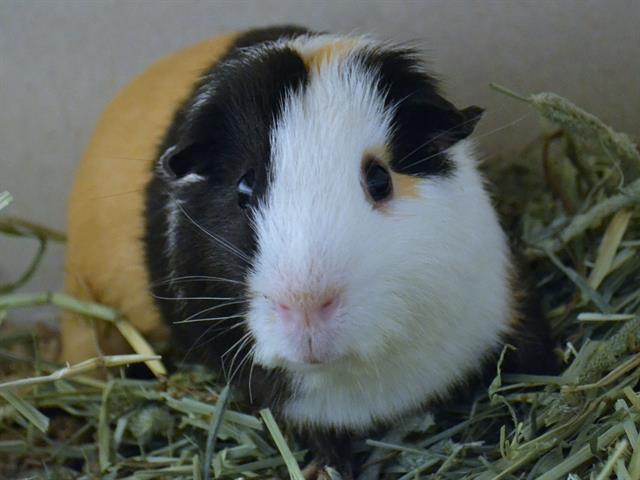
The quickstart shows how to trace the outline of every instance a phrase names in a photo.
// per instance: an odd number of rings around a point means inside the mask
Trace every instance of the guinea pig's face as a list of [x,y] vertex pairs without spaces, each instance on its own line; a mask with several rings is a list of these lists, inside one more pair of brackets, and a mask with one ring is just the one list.
[[[198,210],[201,224],[242,252],[237,255],[217,244],[210,256],[226,259],[226,267],[209,265],[214,276],[222,269],[241,271],[246,303],[246,325],[254,341],[254,360],[263,366],[308,371],[385,358],[395,350],[420,341],[424,348],[443,352],[454,347],[444,345],[448,330],[459,328],[462,316],[487,315],[483,307],[474,313],[470,304],[478,298],[478,283],[499,281],[477,273],[494,260],[503,265],[505,251],[485,255],[487,246],[504,244],[464,138],[472,132],[481,110],[473,107],[460,111],[441,97],[411,51],[376,46],[365,40],[321,37],[313,39],[300,39],[248,50],[219,68],[219,77],[203,88],[193,105],[187,136],[202,147],[198,161],[174,162],[185,192],[183,205]],[[468,330],[470,341],[482,339],[483,331]],[[207,210],[207,195],[215,209]],[[198,202],[189,203],[197,194]]]

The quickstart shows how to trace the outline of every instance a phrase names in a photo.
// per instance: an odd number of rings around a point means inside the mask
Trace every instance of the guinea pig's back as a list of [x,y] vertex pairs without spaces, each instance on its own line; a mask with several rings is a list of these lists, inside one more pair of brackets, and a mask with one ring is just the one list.
[[[145,226],[144,215],[145,187],[150,180],[157,149],[179,106],[188,96],[203,72],[227,52],[237,35],[229,34],[205,41],[161,59],[128,84],[104,111],[77,171],[68,206],[68,238],[65,274],[65,290],[78,298],[99,302],[114,307],[124,314],[137,329],[151,341],[160,341],[167,337],[167,330],[151,297],[142,241]],[[62,343],[61,360],[73,363],[94,356],[100,352],[112,354],[127,352],[127,344],[112,327],[96,320],[96,331],[83,318],[66,311],[61,318]]]

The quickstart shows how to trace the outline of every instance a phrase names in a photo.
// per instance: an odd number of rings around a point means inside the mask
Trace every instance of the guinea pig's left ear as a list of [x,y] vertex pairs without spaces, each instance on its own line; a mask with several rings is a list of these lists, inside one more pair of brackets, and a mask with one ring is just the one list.
[[432,96],[415,102],[407,102],[400,105],[398,112],[401,128],[398,134],[402,136],[404,141],[411,145],[423,145],[413,152],[418,156],[427,157],[446,150],[458,142],[470,136],[482,116],[483,109],[476,106],[470,106],[460,110],[441,96]]
[[181,179],[190,174],[195,174],[202,175],[206,167],[208,154],[210,151],[211,147],[199,143],[191,142],[184,142],[172,146],[166,149],[160,158],[159,165],[161,172],[171,179]]
[[468,137],[472,134],[477,124],[483,115],[484,109],[477,106],[470,106],[460,110],[448,102],[444,102],[446,103],[438,108],[435,116],[433,136],[439,138],[440,148],[443,150]]
[[466,138],[473,133],[474,129],[484,113],[484,109],[477,106],[473,105],[463,109],[459,111],[463,119],[463,121],[457,129],[458,140]]

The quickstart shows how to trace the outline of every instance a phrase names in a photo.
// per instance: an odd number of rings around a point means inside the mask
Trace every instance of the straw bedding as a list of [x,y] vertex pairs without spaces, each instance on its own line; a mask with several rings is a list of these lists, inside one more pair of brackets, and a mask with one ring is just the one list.
[[[537,296],[552,327],[563,372],[557,376],[501,375],[499,365],[491,386],[470,393],[467,401],[415,417],[384,437],[361,445],[372,452],[365,475],[398,478],[483,479],[640,478],[640,386],[640,214],[640,154],[631,140],[559,96],[547,92],[524,97],[495,86],[515,101],[523,101],[543,119],[544,132],[516,155],[484,162],[503,221],[534,277]],[[0,192],[0,233],[37,240],[39,249],[29,269],[11,285],[0,285],[0,372],[0,478],[200,479],[205,478],[302,478],[299,466],[305,454],[278,426],[269,411],[251,412],[218,378],[198,366],[186,366],[166,379],[134,380],[121,375],[97,376],[93,372],[143,362],[161,368],[160,359],[131,326],[108,307],[80,302],[61,293],[25,294],[15,293],[35,272],[49,242],[64,242],[63,234],[9,216],[11,195]],[[130,342],[136,354],[96,358],[79,365],[55,365],[56,333],[40,326],[25,331],[10,325],[13,309],[49,304],[81,312],[92,322],[113,321]]]

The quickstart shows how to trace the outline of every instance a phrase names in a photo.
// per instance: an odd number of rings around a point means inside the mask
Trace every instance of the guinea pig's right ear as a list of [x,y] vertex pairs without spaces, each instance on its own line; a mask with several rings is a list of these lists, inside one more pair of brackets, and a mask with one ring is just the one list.
[[160,158],[159,163],[159,168],[164,175],[171,179],[178,180],[183,178],[190,174],[203,175],[207,165],[208,155],[212,147],[195,142],[191,143],[187,143],[177,144],[167,148]]

